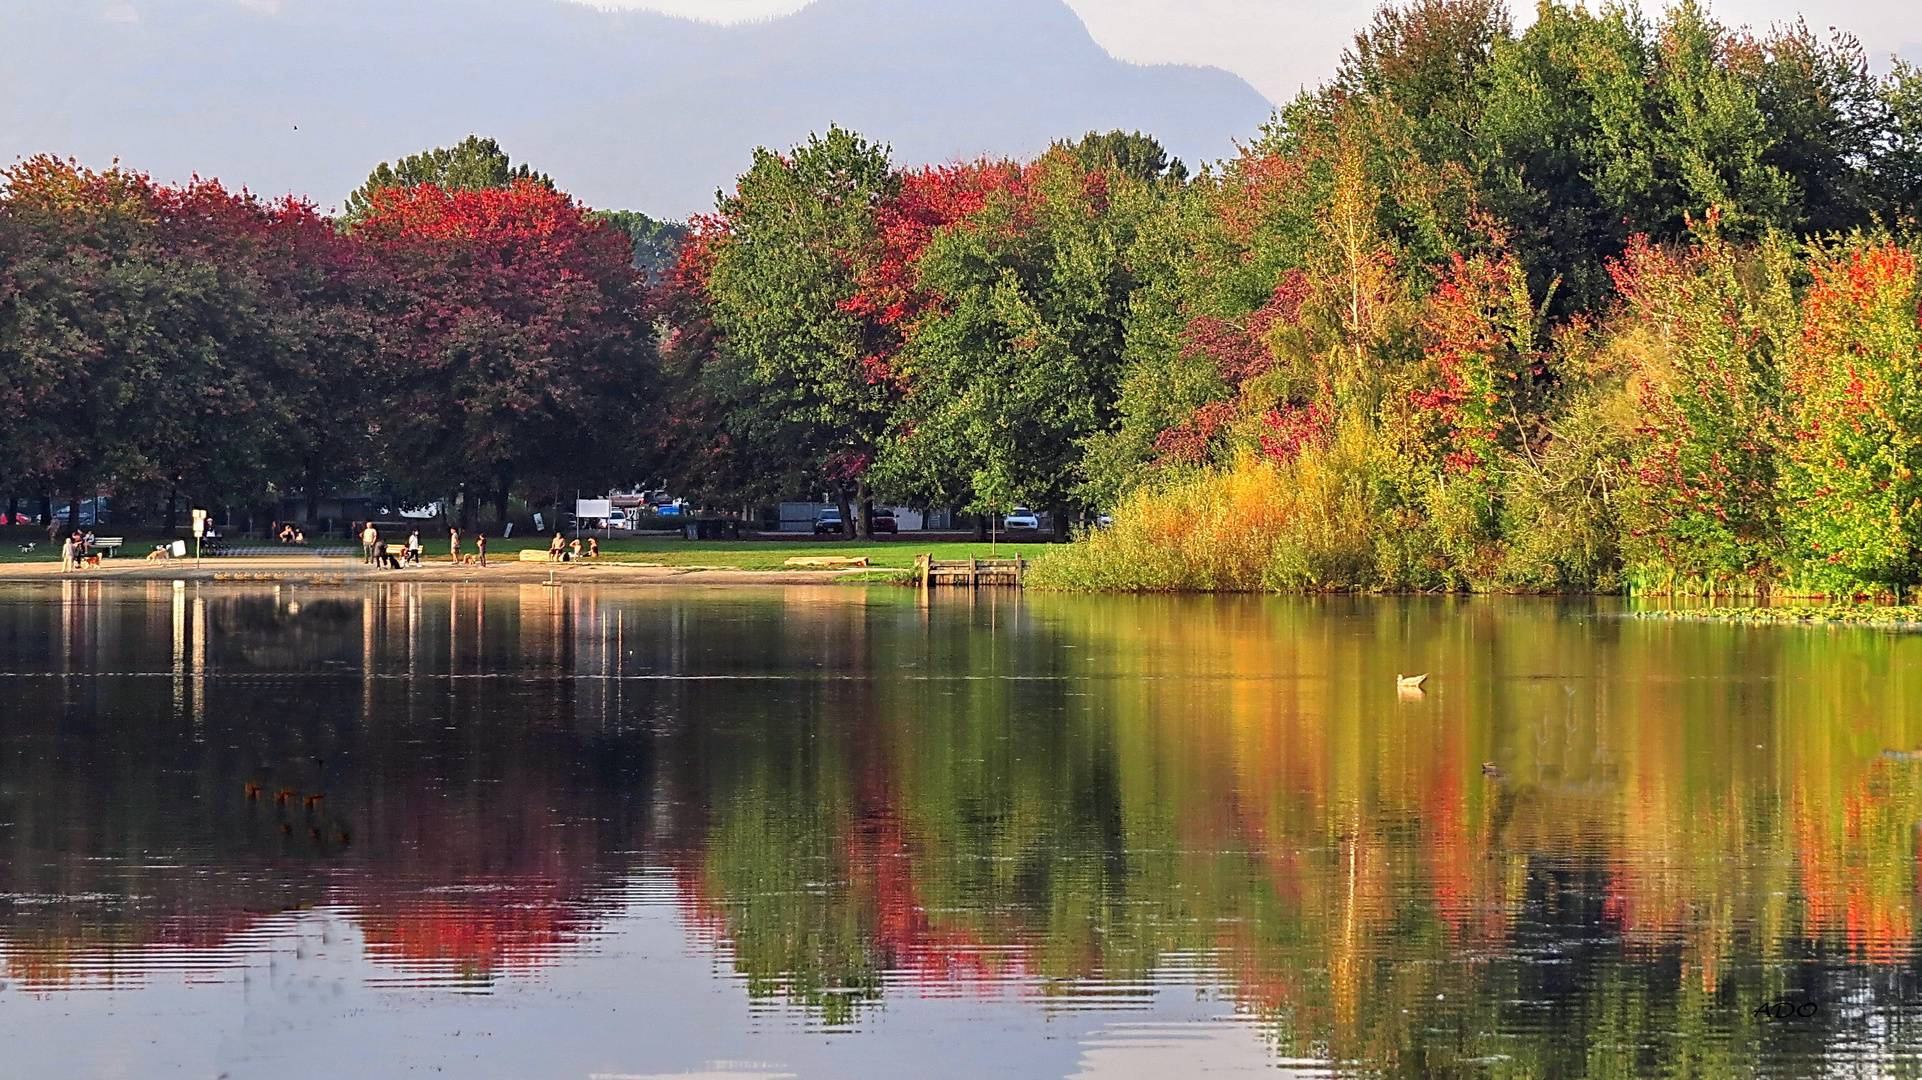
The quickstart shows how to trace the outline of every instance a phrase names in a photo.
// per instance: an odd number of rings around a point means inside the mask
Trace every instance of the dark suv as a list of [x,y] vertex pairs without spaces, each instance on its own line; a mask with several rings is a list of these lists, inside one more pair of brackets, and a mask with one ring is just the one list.
[[823,511],[814,523],[813,532],[817,535],[826,533],[839,534],[843,531],[839,510],[834,507]]
[[899,530],[898,522],[891,510],[883,508],[877,508],[872,512],[871,523],[871,531],[877,534],[881,533],[898,534]]

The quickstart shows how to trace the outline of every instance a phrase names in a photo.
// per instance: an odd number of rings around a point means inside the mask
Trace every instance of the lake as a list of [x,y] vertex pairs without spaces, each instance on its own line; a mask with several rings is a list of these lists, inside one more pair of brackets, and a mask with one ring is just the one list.
[[[850,587],[742,589],[66,582],[0,588],[0,1073],[24,1077],[867,1078],[946,1077],[1915,1075],[1922,1072],[1922,973],[1914,949],[1922,782],[1922,636],[1870,629],[1665,622],[1628,617],[1623,601],[1463,598],[1094,597]],[[1426,672],[1424,692],[1400,692],[1395,676]]]

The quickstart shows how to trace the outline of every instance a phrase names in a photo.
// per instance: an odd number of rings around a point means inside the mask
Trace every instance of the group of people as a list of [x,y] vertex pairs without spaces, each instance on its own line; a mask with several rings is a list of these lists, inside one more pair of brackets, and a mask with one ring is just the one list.
[[[400,552],[390,552],[388,546],[383,544],[377,527],[369,521],[361,532],[364,560],[373,565],[389,565],[396,568],[406,565],[419,565],[422,553],[418,530],[412,532]],[[553,536],[548,551],[548,561],[567,562],[598,558],[600,554],[598,540],[590,536],[584,544],[579,537],[568,543],[557,531]],[[487,538],[483,532],[473,535],[473,554],[465,554],[462,549],[463,539],[459,527],[449,527],[449,557],[455,563],[484,567],[488,565]]]
[[418,530],[412,531],[405,544],[396,546],[384,543],[376,526],[371,522],[367,522],[360,534],[363,550],[363,563],[397,569],[406,566],[418,566],[422,559],[422,546]]
[[[404,545],[385,544],[376,525],[370,520],[359,533],[365,564],[399,569],[404,566],[419,566],[424,556],[419,530],[411,531]],[[557,531],[552,537],[547,553],[549,562],[571,562],[598,558],[600,554],[598,539],[591,537],[568,541]],[[72,571],[92,556],[96,536],[89,530],[68,535],[61,544],[62,572]],[[487,566],[487,537],[481,533],[474,534],[472,555],[463,555],[461,531],[456,526],[449,529],[449,554],[454,563]],[[284,544],[306,544],[304,532],[294,524],[275,522],[268,532]],[[164,558],[173,553],[167,545],[160,545],[150,558]]]
[[96,538],[91,529],[83,533],[77,532],[69,534],[62,542],[61,553],[62,573],[70,572],[93,557],[92,551]]
[[585,551],[581,539],[577,537],[570,543],[565,541],[560,533],[556,531],[551,540],[548,552],[548,560],[555,562],[579,561],[584,558],[596,558],[600,555],[597,538],[591,536],[587,538]]

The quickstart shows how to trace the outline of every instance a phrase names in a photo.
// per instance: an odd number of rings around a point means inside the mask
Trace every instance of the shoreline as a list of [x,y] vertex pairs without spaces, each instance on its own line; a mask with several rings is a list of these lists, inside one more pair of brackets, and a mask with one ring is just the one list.
[[1715,622],[1739,625],[1771,625],[1846,626],[1911,630],[1922,629],[1922,607],[1912,605],[1894,606],[1848,605],[1827,604],[1822,606],[1712,607],[1670,609],[1647,609],[1628,613],[1635,618],[1663,621]]
[[0,582],[25,583],[174,580],[228,583],[336,584],[397,582],[543,584],[551,579],[558,584],[642,584],[763,585],[891,583],[906,572],[884,568],[754,570],[715,565],[683,566],[612,561],[595,563],[500,562],[483,566],[431,561],[404,569],[372,568],[355,559],[252,557],[204,559],[197,568],[190,559],[164,561],[108,560],[101,565],[63,573],[56,562],[0,564]]

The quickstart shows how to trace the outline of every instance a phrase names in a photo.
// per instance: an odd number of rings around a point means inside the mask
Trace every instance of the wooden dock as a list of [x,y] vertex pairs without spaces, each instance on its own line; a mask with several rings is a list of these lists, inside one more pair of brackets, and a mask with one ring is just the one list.
[[978,587],[986,585],[1020,587],[1027,566],[1019,554],[1011,558],[934,559],[930,554],[916,557],[916,583],[924,588],[940,585]]

